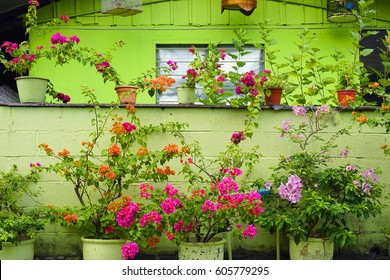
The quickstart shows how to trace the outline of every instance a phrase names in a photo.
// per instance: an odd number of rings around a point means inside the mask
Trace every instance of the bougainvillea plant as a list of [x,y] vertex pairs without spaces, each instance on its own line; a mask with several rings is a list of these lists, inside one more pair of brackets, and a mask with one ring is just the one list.
[[[179,131],[186,126],[180,123],[166,123],[158,125],[144,125],[136,115],[136,110],[130,103],[126,108],[126,117],[119,115],[118,108],[112,107],[104,113],[99,107],[95,96],[92,90],[84,87],[83,94],[90,99],[93,105],[93,113],[92,124],[94,128],[90,135],[90,139],[82,142],[82,150],[76,153],[65,148],[58,152],[54,152],[48,144],[40,144],[40,148],[49,156],[58,161],[48,165],[42,164],[42,168],[49,172],[58,174],[71,184],[80,206],[60,208],[61,214],[59,218],[62,224],[71,224],[77,227],[81,236],[93,238],[127,239],[133,236],[132,232],[122,224],[118,223],[118,212],[123,211],[135,203],[126,193],[134,184],[146,181],[156,182],[167,180],[169,176],[175,174],[168,164],[171,159],[179,156],[179,151],[176,144],[170,143],[154,151],[148,147],[148,137],[154,134],[161,136],[165,133]],[[108,138],[104,133],[111,120],[112,122]],[[131,209],[139,215],[145,210],[140,206],[141,210]],[[151,232],[140,237],[153,236]]]
[[[23,41],[19,43],[4,41],[0,47],[0,62],[3,64],[7,71],[11,71],[21,76],[28,74],[34,64],[40,59],[44,58],[56,60],[56,64],[62,64],[67,63],[69,59],[74,58],[77,51],[74,50],[76,44],[78,44],[80,40],[77,36],[66,37],[57,33],[52,36],[51,41],[52,45],[47,50],[42,46],[38,46],[34,48],[31,45],[30,40]],[[44,24],[38,26],[37,7],[39,7],[39,2],[35,0],[28,0],[29,7],[25,17],[26,36],[30,39],[31,36],[37,36],[51,27],[63,23],[68,23],[69,19],[67,16],[63,15]],[[51,82],[46,93],[54,98],[66,103],[70,101],[69,95],[55,91]]]
[[[259,158],[256,146],[250,151],[243,150],[239,144],[246,139],[242,131],[233,133],[227,146],[215,159],[206,158],[201,151],[200,144],[196,141],[189,145],[183,133],[177,131],[173,134],[180,139],[182,146],[181,150],[177,145],[170,145],[165,148],[173,153],[179,155],[182,168],[180,172],[186,180],[188,188],[182,184],[179,188],[168,182],[163,188],[149,183],[140,183],[139,188],[139,201],[129,204],[118,213],[117,220],[119,226],[127,228],[130,232],[134,233],[122,249],[123,259],[133,259],[143,246],[153,247],[160,241],[161,235],[178,244],[182,241],[209,242],[223,233],[232,232],[244,238],[253,238],[258,231],[252,221],[263,212],[261,197],[257,191],[251,188],[247,180]],[[140,236],[147,236],[147,238],[136,238]],[[151,232],[155,234],[146,234]]]
[[[339,247],[352,244],[356,241],[357,234],[353,229],[353,219],[365,219],[381,214],[384,185],[379,182],[378,169],[371,168],[363,169],[354,163],[337,165],[337,160],[345,161],[351,151],[346,147],[335,153],[338,148],[337,141],[341,135],[348,135],[348,128],[344,128],[333,134],[329,135],[323,134],[332,118],[332,113],[327,105],[323,105],[317,108],[301,107],[293,107],[293,111],[297,118],[302,117],[298,125],[290,120],[283,121],[280,128],[281,136],[299,147],[299,151],[290,155],[281,156],[279,163],[273,168],[274,172],[268,181],[261,179],[256,182],[261,194],[267,194],[265,212],[257,220],[261,226],[268,229],[272,232],[278,229],[283,231],[297,243],[305,241],[310,237],[318,237],[327,238],[335,242]],[[309,144],[316,142],[315,148]]]

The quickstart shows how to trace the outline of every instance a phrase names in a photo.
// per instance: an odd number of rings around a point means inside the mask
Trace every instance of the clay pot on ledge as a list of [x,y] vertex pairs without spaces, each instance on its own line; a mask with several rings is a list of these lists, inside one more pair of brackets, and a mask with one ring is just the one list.
[[138,87],[130,85],[121,85],[123,86],[119,86],[115,87],[115,91],[116,91],[118,96],[118,100],[120,104],[127,104],[129,103],[133,105],[137,102],[136,101]]
[[354,102],[356,99],[357,90],[353,89],[347,89],[345,90],[337,90],[337,95],[338,101],[340,106],[348,106],[350,102]]
[[281,102],[281,98],[283,90],[284,89],[278,88],[270,88],[272,89],[268,89],[266,93],[264,95],[266,105],[268,106],[271,104],[277,106],[279,106]]

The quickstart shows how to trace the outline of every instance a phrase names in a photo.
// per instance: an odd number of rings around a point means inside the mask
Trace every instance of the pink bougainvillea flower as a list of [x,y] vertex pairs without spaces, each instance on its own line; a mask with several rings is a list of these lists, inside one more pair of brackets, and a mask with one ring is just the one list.
[[69,21],[69,17],[65,15],[61,15],[59,18],[66,23],[70,22]]
[[136,130],[136,126],[133,124],[128,123],[130,122],[126,122],[122,123],[122,126],[124,130],[128,132],[132,132],[132,131]]
[[304,107],[300,106],[293,106],[292,108],[294,115],[300,115],[304,116],[307,112],[307,111]]
[[67,43],[67,37],[62,35],[58,32],[53,35],[52,34],[51,41],[51,42],[53,45],[58,44],[62,44]]
[[242,234],[243,237],[246,238],[252,238],[257,234],[257,230],[255,226],[251,224],[249,225],[245,228],[243,233]]
[[136,255],[139,251],[139,247],[137,243],[133,242],[131,242],[123,245],[121,249],[122,253],[122,258],[126,260],[130,259],[134,259]]
[[290,176],[289,176],[286,184],[281,183],[279,187],[278,192],[282,199],[284,199],[291,202],[291,203],[295,203],[299,202],[302,196],[302,189],[303,185],[300,178],[296,175],[294,174]]

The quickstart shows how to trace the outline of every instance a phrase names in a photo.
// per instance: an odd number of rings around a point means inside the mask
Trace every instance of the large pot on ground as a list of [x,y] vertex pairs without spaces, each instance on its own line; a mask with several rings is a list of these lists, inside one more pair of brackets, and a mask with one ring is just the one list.
[[306,241],[302,241],[297,245],[291,237],[289,243],[289,251],[291,260],[332,260],[334,251],[334,242],[333,242],[326,238],[310,238]]
[[25,240],[19,242],[16,244],[14,244],[10,242],[3,242],[2,244],[2,248],[0,251],[0,260],[33,260],[34,256],[35,240],[35,238],[31,239]]
[[99,239],[87,238],[81,237],[82,244],[83,258],[85,260],[122,260],[122,256],[121,247],[125,244],[126,240],[118,239]]
[[385,234],[385,238],[387,239],[388,255],[390,256],[390,234]]
[[215,238],[205,243],[199,243],[192,240],[188,242],[181,242],[179,246],[179,250],[178,255],[179,260],[224,260],[224,246],[226,242],[226,239],[220,238]]
[[20,102],[23,103],[45,103],[45,98],[47,87],[49,80],[45,78],[38,77],[32,76],[23,76],[15,78]]

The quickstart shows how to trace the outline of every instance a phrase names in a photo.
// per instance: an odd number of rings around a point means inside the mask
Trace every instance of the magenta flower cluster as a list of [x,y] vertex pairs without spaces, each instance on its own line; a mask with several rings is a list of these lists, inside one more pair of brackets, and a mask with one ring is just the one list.
[[122,253],[122,258],[126,260],[130,259],[134,259],[136,254],[139,252],[139,247],[136,242],[132,242],[124,244],[121,249]]
[[127,228],[131,226],[134,223],[136,214],[139,213],[139,205],[129,201],[127,205],[124,207],[117,213],[116,220],[119,226]]
[[122,123],[122,126],[124,130],[128,132],[132,132],[132,131],[136,130],[136,126],[133,124],[128,123],[130,122],[126,122]]
[[163,211],[167,214],[171,214],[175,212],[177,208],[178,208],[182,207],[182,203],[180,199],[175,199],[171,197],[169,197],[169,198],[163,201],[160,205]]
[[73,36],[67,37],[62,35],[58,32],[54,34],[53,34],[51,38],[51,43],[54,45],[59,44],[74,43],[78,44],[80,41],[80,40],[77,36]]
[[289,175],[288,179],[286,184],[281,183],[279,187],[278,192],[281,198],[290,201],[291,203],[295,203],[299,202],[302,196],[302,189],[303,185],[300,178],[296,175]]
[[233,133],[230,139],[233,143],[238,145],[241,141],[245,140],[246,138],[243,131],[239,131],[241,132],[237,132]]
[[252,238],[257,234],[257,230],[256,227],[252,224],[248,225],[244,230],[242,236],[246,238]]
[[57,93],[56,98],[64,103],[68,103],[71,99],[71,97],[70,96],[63,93]]
[[106,71],[106,69],[110,68],[110,63],[106,61],[104,61],[102,62],[95,65],[97,66],[95,66],[98,72],[102,73]]
[[174,71],[178,69],[178,67],[177,62],[170,60],[169,61],[168,59],[167,64],[170,68],[170,69]]
[[230,177],[226,177],[228,178],[221,179],[223,180],[217,185],[218,189],[221,194],[226,194],[230,192],[238,192],[239,187],[238,186],[234,179]]
[[140,223],[141,227],[145,227],[147,223],[152,223],[161,224],[162,218],[156,210],[152,210],[150,213],[146,214],[143,215],[140,219]]

